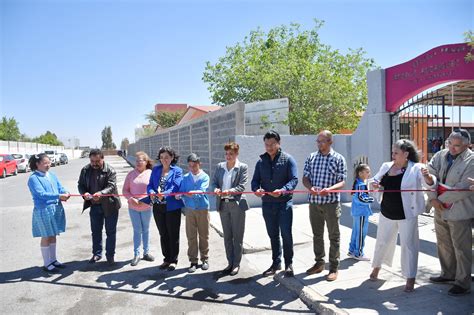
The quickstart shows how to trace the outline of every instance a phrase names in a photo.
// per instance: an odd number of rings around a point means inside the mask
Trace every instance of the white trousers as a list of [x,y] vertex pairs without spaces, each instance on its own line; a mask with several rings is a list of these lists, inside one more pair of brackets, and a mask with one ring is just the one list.
[[416,278],[418,260],[419,244],[418,217],[400,220],[392,220],[384,217],[380,212],[375,249],[372,262],[372,268],[380,268],[382,264],[392,266],[393,259],[397,241],[397,234],[400,234],[401,258],[401,265],[402,275],[407,278]]

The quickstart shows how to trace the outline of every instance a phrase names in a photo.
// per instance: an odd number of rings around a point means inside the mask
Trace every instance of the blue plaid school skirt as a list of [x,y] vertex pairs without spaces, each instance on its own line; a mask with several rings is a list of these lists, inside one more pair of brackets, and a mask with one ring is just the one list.
[[33,237],[47,237],[59,235],[60,233],[65,232],[65,228],[66,222],[64,209],[61,203],[57,205],[50,205],[45,208],[41,209],[35,208],[33,210],[32,225],[32,229]]

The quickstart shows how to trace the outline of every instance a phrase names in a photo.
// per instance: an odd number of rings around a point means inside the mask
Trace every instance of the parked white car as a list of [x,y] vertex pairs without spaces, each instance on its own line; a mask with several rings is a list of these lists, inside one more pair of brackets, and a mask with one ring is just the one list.
[[26,173],[26,172],[30,171],[29,162],[30,155],[26,154],[15,153],[11,154],[17,162],[17,164],[18,172],[22,172]]
[[61,165],[60,159],[61,155],[57,150],[45,150],[44,153],[47,154],[50,160],[51,164],[51,166]]

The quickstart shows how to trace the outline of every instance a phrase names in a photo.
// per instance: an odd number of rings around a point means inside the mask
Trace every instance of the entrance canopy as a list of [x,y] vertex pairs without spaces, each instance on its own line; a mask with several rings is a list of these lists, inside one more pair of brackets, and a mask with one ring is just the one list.
[[[453,90],[463,91],[454,96],[454,101],[458,100],[459,104],[454,103],[455,106],[467,106],[474,104],[472,89],[472,82],[464,82],[467,80],[474,80],[474,61],[468,62],[465,59],[466,54],[471,51],[471,47],[464,43],[441,46],[434,48],[423,54],[409,61],[399,65],[385,69],[386,110],[389,112],[394,112],[408,100],[418,94],[430,88],[443,83],[455,81],[462,81],[455,84],[465,84],[471,88],[470,93],[463,88],[456,88]],[[449,89],[449,92],[443,93],[451,98],[451,84],[441,89]],[[446,99],[446,103],[451,105],[451,99]]]

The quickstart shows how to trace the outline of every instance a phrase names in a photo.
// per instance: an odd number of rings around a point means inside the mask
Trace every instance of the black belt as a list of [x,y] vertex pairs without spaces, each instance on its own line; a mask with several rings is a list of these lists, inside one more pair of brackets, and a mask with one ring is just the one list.
[[223,201],[227,203],[231,202],[235,202],[236,200],[235,199],[223,198],[222,197],[222,201]]

